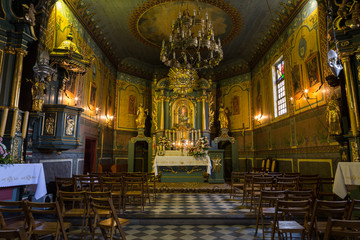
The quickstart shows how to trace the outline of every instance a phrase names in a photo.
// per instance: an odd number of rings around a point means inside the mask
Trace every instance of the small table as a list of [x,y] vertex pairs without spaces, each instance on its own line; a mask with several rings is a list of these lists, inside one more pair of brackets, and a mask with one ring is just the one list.
[[158,166],[162,172],[162,176],[161,181],[168,182],[200,182],[200,179],[204,179],[203,178],[202,172],[206,171],[209,174],[211,174],[211,162],[209,156],[202,157],[198,158],[191,156],[156,156],[154,162],[153,168],[155,175],[158,175]]
[[345,198],[347,194],[347,185],[360,185],[360,163],[358,162],[339,162],[338,165],[335,175],[333,188],[333,192],[337,195],[342,198]]
[[43,164],[34,163],[32,164],[16,164],[0,165],[0,187],[8,187],[26,185],[35,185],[36,187],[35,195],[34,196],[36,200],[42,197],[47,193],[45,177],[44,173]]

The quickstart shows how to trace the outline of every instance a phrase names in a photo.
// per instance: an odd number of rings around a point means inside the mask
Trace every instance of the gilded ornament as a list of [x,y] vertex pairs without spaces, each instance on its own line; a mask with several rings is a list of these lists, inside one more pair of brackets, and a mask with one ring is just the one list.
[[138,108],[137,114],[136,123],[138,129],[141,128],[145,128],[145,121],[147,116],[146,112],[149,110],[145,109],[144,109],[143,105],[141,102]]
[[209,96],[209,126],[210,130],[211,128],[214,123],[214,115],[215,113],[213,109],[214,103],[213,95],[211,93]]
[[67,136],[70,136],[74,135],[75,121],[73,116],[69,115],[67,115],[66,118],[66,123],[65,132]]
[[218,155],[216,155],[212,158],[211,158],[213,169],[212,167],[212,172],[219,173],[220,173],[222,165],[221,162],[221,157]]
[[17,163],[19,159],[18,155],[19,147],[19,142],[20,142],[19,138],[15,138],[13,144],[12,152],[13,160],[14,163]]
[[326,111],[326,117],[329,129],[328,127],[329,136],[330,135],[339,135],[342,133],[341,128],[340,122],[341,118],[340,109],[338,102],[333,96],[332,98],[329,102]]
[[21,115],[19,113],[18,116],[16,126],[16,132],[20,132],[21,131],[22,119]]
[[193,92],[195,86],[196,87],[197,86],[197,82],[199,78],[196,71],[194,70],[189,69],[185,69],[171,68],[169,71],[168,75],[170,83],[170,89],[172,89],[174,93],[178,93],[183,96],[184,95],[188,93]]
[[228,126],[229,122],[228,117],[227,115],[228,111],[224,106],[225,105],[221,104],[219,110],[219,117],[218,119],[220,123],[220,127],[223,128],[228,128]]
[[55,134],[54,133],[54,127],[55,121],[53,117],[52,116],[48,116],[50,117],[46,118],[45,125],[45,130],[46,134],[51,135]]
[[45,92],[46,86],[44,82],[35,80],[36,81],[28,80],[26,81],[30,81],[34,84],[33,85],[31,89],[32,97],[32,110],[34,111],[38,111],[38,112],[42,111],[43,106],[45,97]]
[[358,149],[358,145],[357,142],[351,142],[351,146],[353,159],[353,162],[359,162],[360,160]]
[[158,107],[157,105],[158,101],[156,97],[155,97],[153,101],[154,110],[152,112],[152,121],[155,128],[155,131],[159,130],[158,129]]

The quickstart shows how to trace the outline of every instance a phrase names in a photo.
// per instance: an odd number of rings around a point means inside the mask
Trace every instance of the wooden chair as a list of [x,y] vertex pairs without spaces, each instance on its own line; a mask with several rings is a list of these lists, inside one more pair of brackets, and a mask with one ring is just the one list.
[[[100,228],[104,239],[108,239],[110,236],[110,240],[112,240],[116,229],[120,232],[121,239],[126,240],[125,234],[122,227],[130,223],[128,219],[119,218],[114,207],[111,197],[105,198],[98,198],[90,197],[91,207],[94,213],[95,213],[93,226],[92,231],[92,239],[94,239],[95,232],[95,228],[98,227]],[[101,212],[108,211],[111,217],[101,221]]]
[[101,178],[102,186],[102,190],[111,192],[112,196],[114,202],[118,208],[119,212],[122,208],[123,194],[123,182],[121,177],[103,177]]
[[[301,239],[305,239],[306,229],[306,224],[307,224],[310,212],[310,200],[298,201],[288,201],[278,200],[276,204],[274,219],[272,223],[272,230],[271,239],[274,239],[276,231],[279,239],[283,239],[287,238],[287,234],[290,234],[291,237],[293,233],[301,234]],[[281,237],[285,235],[285,238]]]
[[243,195],[244,191],[245,177],[246,172],[232,172],[231,175],[231,183],[230,198],[234,199],[236,196],[242,197],[242,201],[244,199]]
[[154,200],[156,199],[156,194],[157,190],[156,187],[157,177],[156,179],[155,173],[151,172],[153,173],[147,173],[147,179],[149,191],[150,195],[152,195]]
[[252,187],[253,177],[256,176],[262,176],[262,173],[249,173],[244,175],[244,184],[243,197],[242,204],[248,204],[249,201],[251,201],[251,197]]
[[[50,234],[55,236],[55,239],[59,239],[60,235],[62,235],[63,239],[66,240],[68,239],[66,232],[70,227],[72,223],[63,222],[63,218],[58,202],[40,203],[25,201],[25,205],[26,219],[29,225],[28,230],[28,234],[30,238],[34,236],[36,238],[40,236],[50,235]],[[47,219],[40,219],[40,216],[45,216],[43,215],[52,216],[56,216],[55,222],[51,221]],[[39,218],[36,222],[35,223],[35,218]]]
[[101,178],[98,176],[88,176],[84,177],[80,177],[79,179],[80,187],[80,191],[88,191],[93,192],[102,191]]
[[72,178],[65,178],[55,177],[55,182],[57,193],[60,191],[65,191],[72,192],[76,190],[76,188],[74,184],[74,179]]
[[126,205],[130,205],[139,204],[141,208],[141,211],[144,211],[145,199],[145,187],[144,178],[142,177],[123,177],[124,188],[123,189],[123,211],[125,212],[126,208]]
[[[26,222],[25,220],[24,222],[25,213],[24,215],[23,201],[0,201],[0,229],[7,230],[15,230],[21,228],[27,229]],[[3,213],[7,214],[9,218],[10,217],[14,219],[22,219],[20,220],[15,220],[6,222]]]
[[252,210],[254,205],[255,213],[256,211],[256,205],[260,196],[262,190],[272,191],[273,189],[273,177],[269,176],[254,176],[252,180],[251,192],[250,209],[250,213]]
[[8,230],[0,229],[0,238],[5,239],[12,239],[27,240],[29,239],[27,235],[25,230],[22,228],[14,230]]
[[360,220],[360,200],[356,199],[352,199],[351,202],[351,203],[348,216],[347,217],[348,220]]
[[255,237],[257,235],[259,223],[261,219],[262,232],[263,234],[263,239],[265,239],[264,218],[267,217],[274,217],[275,211],[275,205],[277,200],[284,200],[286,196],[286,195],[285,191],[270,191],[262,190],[260,196],[258,205],[257,218],[255,233]]
[[326,177],[320,177],[319,180],[319,187],[318,198],[321,200],[341,200],[337,195],[332,192],[334,182],[334,178],[333,177],[329,177],[325,178]]
[[319,177],[311,175],[307,175],[309,176],[300,176],[299,179],[299,190],[312,190],[314,194],[317,198],[319,190]]
[[59,194],[59,200],[61,212],[63,219],[72,218],[82,218],[81,233],[82,234],[85,234],[85,240],[86,238],[86,230],[85,233],[84,233],[87,210],[86,193],[85,191],[79,192],[70,192],[60,191]]
[[304,191],[298,190],[287,190],[286,193],[286,200],[296,201],[307,200],[311,200],[313,202],[315,198],[314,194],[312,190],[302,190]]
[[277,177],[276,180],[275,188],[280,191],[285,190],[298,190],[298,177]]
[[337,239],[360,239],[360,231],[359,233],[360,225],[360,220],[342,220],[329,218],[327,222],[324,238],[324,240]]
[[334,201],[316,200],[314,206],[311,221],[309,225],[309,235],[312,236],[315,232],[316,239],[320,240],[320,236],[324,235],[326,228],[327,223],[326,218],[330,217],[338,219],[346,219],[348,216],[350,204],[347,200],[338,201]]

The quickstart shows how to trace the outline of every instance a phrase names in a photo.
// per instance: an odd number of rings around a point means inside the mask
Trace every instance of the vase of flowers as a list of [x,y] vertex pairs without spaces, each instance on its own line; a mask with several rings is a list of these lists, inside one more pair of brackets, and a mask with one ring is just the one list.
[[190,148],[188,152],[188,155],[196,157],[202,157],[206,156],[210,147],[209,142],[207,138],[208,137],[203,137],[196,141],[195,146]]
[[2,143],[3,140],[0,136],[0,165],[13,164],[12,156],[11,155],[7,150],[6,146]]
[[158,156],[159,155],[161,156],[165,154],[165,150],[169,148],[169,142],[166,137],[161,137],[161,135],[158,139],[158,143],[159,145],[157,147]]

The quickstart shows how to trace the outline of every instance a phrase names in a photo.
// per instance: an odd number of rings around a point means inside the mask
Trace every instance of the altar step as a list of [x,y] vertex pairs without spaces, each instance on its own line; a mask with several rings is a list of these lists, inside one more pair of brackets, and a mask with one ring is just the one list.
[[212,193],[229,194],[231,189],[230,185],[226,183],[220,184],[212,184],[205,182],[206,183],[192,182],[175,182],[177,183],[169,182],[157,182],[156,184],[157,192],[160,193]]

